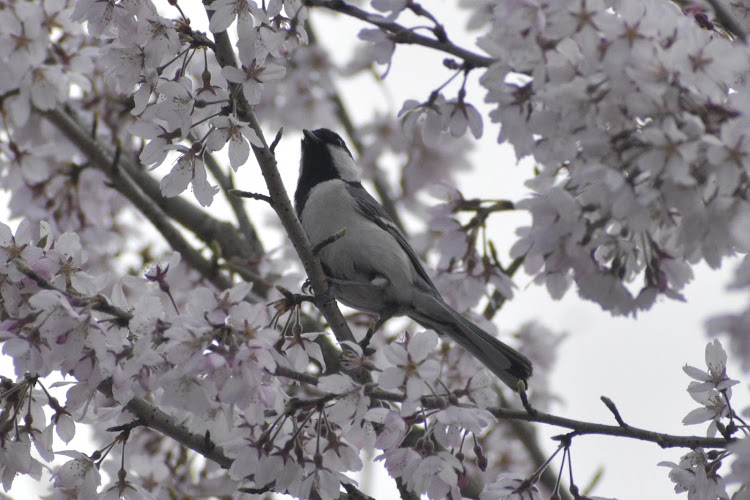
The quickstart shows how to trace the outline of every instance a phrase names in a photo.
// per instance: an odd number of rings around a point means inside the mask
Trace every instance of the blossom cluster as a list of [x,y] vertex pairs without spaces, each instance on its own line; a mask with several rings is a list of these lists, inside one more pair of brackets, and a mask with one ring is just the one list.
[[[657,0],[569,0],[557,2],[513,1],[495,3],[479,1],[469,3],[486,32],[479,40],[479,46],[496,59],[480,79],[488,101],[496,106],[490,119],[502,125],[498,139],[512,144],[518,157],[531,157],[541,172],[527,183],[534,195],[517,205],[532,214],[532,225],[521,230],[512,255],[525,257],[525,268],[559,298],[574,282],[580,295],[619,315],[650,308],[659,295],[680,299],[680,289],[693,276],[689,264],[701,260],[716,268],[724,256],[748,249],[741,232],[748,205],[742,201],[750,164],[746,86],[750,57],[746,44],[734,42],[711,23],[700,23],[693,11],[682,12],[675,3]],[[639,278],[641,285],[628,285]]]
[[[732,396],[731,387],[740,382],[727,377],[727,354],[719,340],[715,340],[706,346],[705,357],[707,371],[686,364],[684,372],[693,379],[687,389],[690,396],[703,406],[690,412],[683,420],[684,425],[694,425],[709,421],[707,433],[711,437],[719,432],[729,439],[740,430],[741,438],[729,445],[729,451],[697,448],[682,456],[679,463],[664,461],[658,465],[670,468],[669,477],[675,484],[675,493],[688,492],[688,498],[714,498],[730,500],[726,487],[731,483],[740,483],[736,494],[730,497],[735,500],[745,499],[750,491],[750,473],[748,447],[750,440],[750,433],[741,417],[735,413],[730,404]],[[732,471],[726,479],[719,470],[724,460],[732,460]]]
[[[200,485],[187,478],[169,477],[168,459],[178,445],[134,429],[122,453],[131,458],[145,452],[150,466],[118,471],[113,462],[104,462],[113,482],[107,485],[99,471],[103,455],[55,451],[53,431],[66,443],[74,436],[76,423],[93,423],[102,435],[133,423],[126,410],[134,399],[146,400],[180,419],[193,433],[204,434],[232,461],[228,474],[235,489],[252,476],[254,485],[307,498],[314,489],[321,498],[338,498],[340,485],[354,483],[345,473],[361,469],[360,452],[365,448],[381,450],[379,458],[394,477],[402,478],[409,489],[438,499],[450,494],[460,499],[459,489],[473,471],[487,468],[487,460],[476,443],[490,438],[483,434],[497,423],[485,407],[496,405],[495,381],[475,363],[468,378],[465,359],[445,368],[438,359],[438,335],[423,331],[377,349],[384,354],[363,365],[376,377],[373,384],[344,373],[320,376],[327,371],[322,333],[302,333],[298,313],[293,312],[283,328],[274,328],[273,307],[251,301],[250,285],[243,282],[222,293],[190,284],[191,275],[175,253],[153,264],[143,276],[125,276],[112,282],[105,276],[87,273],[87,256],[74,232],[54,236],[48,225],[23,222],[14,235],[6,225],[0,225],[0,276],[6,316],[0,325],[3,353],[13,358],[17,379],[3,378],[2,442],[6,452],[0,462],[4,487],[8,490],[18,472],[40,478],[42,463],[60,455],[70,458],[55,469],[54,484],[68,495],[91,497],[97,493],[156,499],[165,488],[189,494],[199,491]],[[61,404],[45,389],[43,378],[54,372],[65,374],[65,405]],[[204,472],[213,479],[227,473],[209,465]],[[411,442],[414,425],[423,435]],[[159,443],[158,450],[144,443],[155,438]],[[51,418],[44,414],[44,406],[56,411]],[[448,393],[443,379],[457,389]],[[364,356],[354,343],[350,350]]]

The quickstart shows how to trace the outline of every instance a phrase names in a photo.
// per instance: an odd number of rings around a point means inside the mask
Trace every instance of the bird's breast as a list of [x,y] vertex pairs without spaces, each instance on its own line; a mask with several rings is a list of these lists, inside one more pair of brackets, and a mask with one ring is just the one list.
[[[345,235],[323,247],[318,256],[333,278],[357,282],[371,282],[378,279],[383,282],[382,278],[386,278],[388,300],[393,299],[397,302],[409,300],[407,296],[411,291],[416,273],[407,255],[393,236],[375,223],[367,219],[359,210],[355,200],[348,194],[346,184],[338,179],[321,183],[312,189],[300,217],[303,226],[313,247],[342,230],[346,230]],[[359,309],[368,309],[359,305]],[[339,297],[346,302],[346,297]]]

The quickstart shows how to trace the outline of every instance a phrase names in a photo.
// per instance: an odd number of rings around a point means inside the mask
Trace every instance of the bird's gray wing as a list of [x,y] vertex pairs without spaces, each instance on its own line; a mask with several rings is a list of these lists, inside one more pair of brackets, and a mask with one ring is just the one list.
[[400,246],[408,256],[419,277],[424,281],[427,286],[439,296],[440,294],[430,278],[416,253],[401,230],[396,225],[377,201],[358,183],[347,183],[347,189],[350,195],[355,201],[359,210],[370,220],[376,223],[379,227],[387,232],[396,239]]

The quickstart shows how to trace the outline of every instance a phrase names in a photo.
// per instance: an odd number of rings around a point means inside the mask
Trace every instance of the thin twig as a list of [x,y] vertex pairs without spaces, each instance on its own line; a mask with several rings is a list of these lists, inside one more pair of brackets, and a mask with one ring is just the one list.
[[462,59],[472,67],[487,67],[492,64],[494,60],[462,48],[448,41],[442,41],[421,35],[397,23],[388,21],[382,16],[365,11],[340,0],[305,0],[305,4],[310,7],[322,7],[356,18],[376,26],[391,34],[395,43],[412,44],[420,45],[453,55]]
[[314,246],[312,250],[313,255],[317,256],[323,248],[336,241],[342,238],[347,233],[347,228],[342,228],[342,229],[330,236],[326,238]]
[[282,126],[278,131],[274,139],[269,147],[270,151],[274,153],[275,153],[275,150],[281,139],[283,135],[284,130]]
[[629,426],[623,427],[619,425],[609,425],[580,421],[536,411],[532,414],[526,411],[499,408],[490,410],[497,419],[507,419],[543,423],[574,430],[574,436],[591,435],[605,435],[629,438],[655,443],[664,448],[680,447],[685,448],[725,448],[731,441],[724,438],[712,438],[696,436],[682,436],[656,432]]
[[235,197],[248,198],[266,202],[270,205],[273,205],[273,200],[269,196],[258,193],[251,192],[238,189],[229,189],[229,194]]
[[619,411],[614,403],[610,398],[604,396],[600,396],[602,401],[613,414],[618,424],[622,427],[629,427],[629,425],[625,423],[620,414]]

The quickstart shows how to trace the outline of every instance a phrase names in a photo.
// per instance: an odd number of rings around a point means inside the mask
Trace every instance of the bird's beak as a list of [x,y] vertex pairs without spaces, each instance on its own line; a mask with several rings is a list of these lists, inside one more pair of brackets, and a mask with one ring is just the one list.
[[307,129],[303,129],[303,134],[305,139],[313,140],[317,139],[313,132]]

